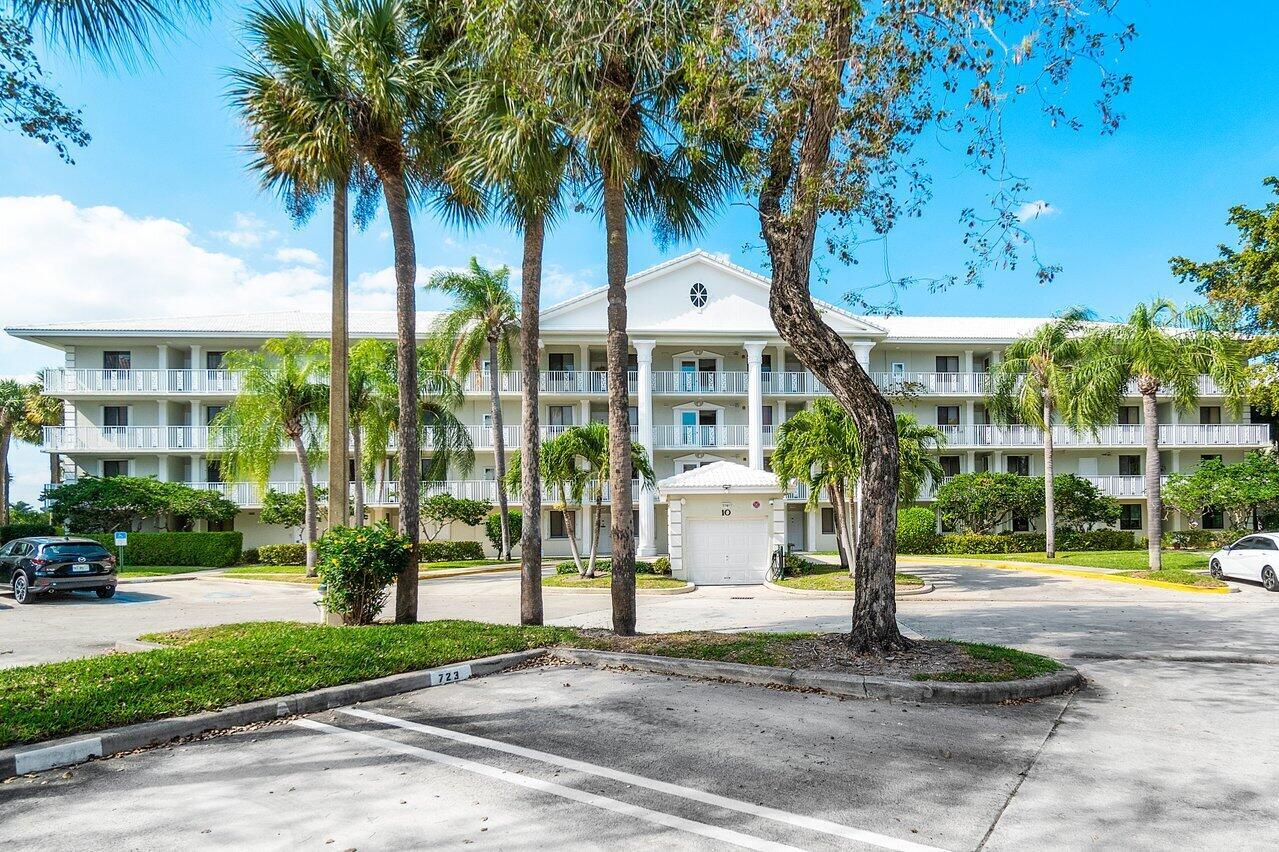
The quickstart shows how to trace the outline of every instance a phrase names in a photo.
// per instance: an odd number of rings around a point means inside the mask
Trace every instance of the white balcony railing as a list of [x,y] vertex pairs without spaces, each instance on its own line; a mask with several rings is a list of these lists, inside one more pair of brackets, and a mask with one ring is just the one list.
[[710,426],[661,425],[654,427],[653,441],[655,448],[673,448],[746,447],[748,440],[748,427],[744,425]]
[[121,370],[89,369],[47,370],[44,375],[44,393],[55,395],[104,394],[143,395],[148,394],[198,395],[233,395],[239,392],[241,374],[224,370],[158,369]]
[[[300,481],[268,482],[265,490],[255,483],[243,482],[196,482],[184,483],[193,488],[217,492],[241,507],[252,508],[261,506],[263,495],[269,490],[290,494],[302,491],[303,487]],[[437,482],[425,482],[420,485],[424,497],[444,493],[462,499],[479,500],[497,504],[497,483],[492,480],[450,480]],[[391,480],[370,485],[352,483],[351,488],[352,499],[356,488],[363,488],[363,501],[366,506],[391,506],[399,504],[398,481]],[[549,508],[559,504],[559,494],[548,488],[543,488],[543,505]],[[508,502],[517,507],[522,501],[518,490],[508,491]],[[611,502],[611,490],[606,482],[602,495],[604,504]],[[632,495],[638,495],[641,489],[640,480],[632,480]]]
[[[1271,441],[1269,424],[1229,424],[1211,425],[1189,424],[1163,424],[1157,427],[1160,447],[1193,447],[1206,446],[1261,447]],[[947,448],[982,447],[1011,448],[1035,448],[1043,445],[1043,430],[1030,426],[959,425],[938,427],[947,438]],[[1053,441],[1056,448],[1085,447],[1140,447],[1144,445],[1144,431],[1141,425],[1114,424],[1099,428],[1095,434],[1085,431],[1081,432],[1059,425],[1053,427]]]

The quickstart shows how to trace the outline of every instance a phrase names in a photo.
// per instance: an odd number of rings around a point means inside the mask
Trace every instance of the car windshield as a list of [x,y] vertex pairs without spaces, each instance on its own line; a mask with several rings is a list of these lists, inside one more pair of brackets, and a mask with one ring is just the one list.
[[108,552],[102,545],[95,543],[65,543],[63,544],[47,545],[43,550],[42,556],[46,559],[63,559],[84,556],[90,558],[101,558],[109,556]]

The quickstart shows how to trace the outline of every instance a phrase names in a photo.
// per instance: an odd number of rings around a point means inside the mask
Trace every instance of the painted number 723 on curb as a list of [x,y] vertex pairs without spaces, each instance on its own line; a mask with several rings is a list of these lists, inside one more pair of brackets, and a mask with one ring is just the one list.
[[465,665],[454,668],[430,672],[429,685],[434,686],[457,682],[467,679],[471,676],[471,669],[469,665]]

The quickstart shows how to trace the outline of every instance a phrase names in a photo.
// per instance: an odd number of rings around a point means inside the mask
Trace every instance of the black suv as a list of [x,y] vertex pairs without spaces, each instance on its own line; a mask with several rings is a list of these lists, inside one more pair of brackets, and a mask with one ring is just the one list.
[[102,544],[90,539],[66,537],[31,537],[12,540],[0,548],[0,583],[9,585],[17,604],[30,603],[34,594],[52,591],[94,590],[100,598],[111,598],[115,595],[117,581],[116,560]]

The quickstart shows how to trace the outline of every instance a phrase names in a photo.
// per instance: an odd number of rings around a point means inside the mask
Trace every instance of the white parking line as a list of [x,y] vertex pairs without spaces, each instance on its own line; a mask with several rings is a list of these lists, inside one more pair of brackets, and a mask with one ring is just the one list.
[[551,782],[524,776],[499,768],[457,757],[303,718],[294,720],[293,724],[312,730],[360,742],[370,743],[387,750],[424,759],[534,790],[550,794],[605,810],[745,848],[765,852],[804,852],[798,848],[732,830],[690,820],[675,815],[649,809]]
[[945,852],[939,848],[900,839],[810,816],[788,812],[626,772],[499,741],[405,720],[357,708],[339,708],[339,712],[388,725],[527,758],[568,769],[614,780],[690,800],[780,822],[796,827],[832,835],[877,847],[902,852]]

